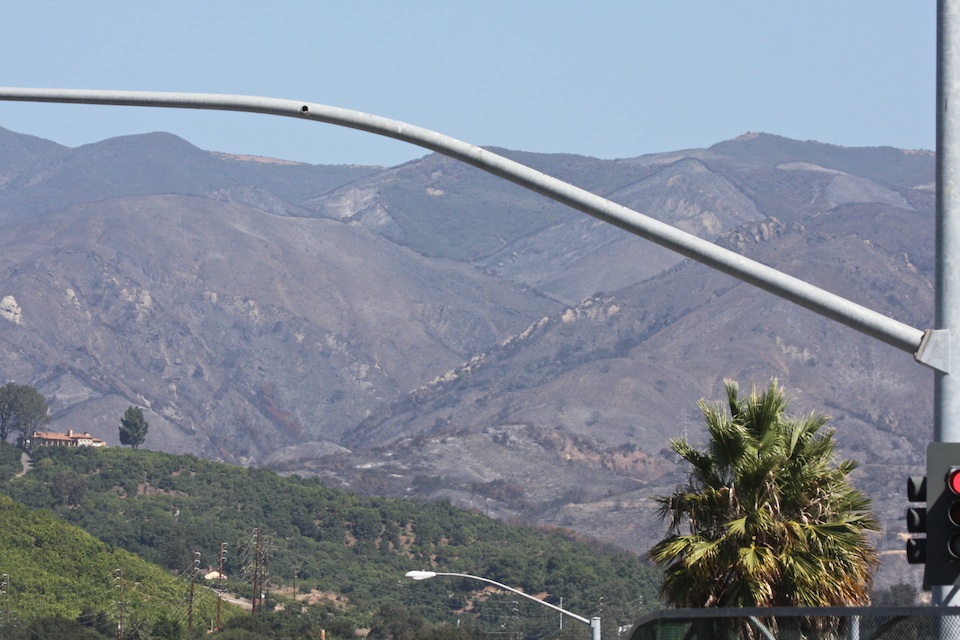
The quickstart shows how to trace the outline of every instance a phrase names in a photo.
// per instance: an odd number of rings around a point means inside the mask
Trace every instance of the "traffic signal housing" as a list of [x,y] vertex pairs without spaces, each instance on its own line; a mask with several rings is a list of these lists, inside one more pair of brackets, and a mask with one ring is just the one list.
[[[913,506],[907,508],[906,517],[907,531],[912,534],[927,532],[927,511],[926,506]],[[907,498],[910,503],[926,503],[927,497],[926,484],[928,479],[924,476],[908,477],[907,484]],[[906,543],[906,556],[909,564],[924,564],[926,560],[926,538],[913,537],[908,539]]]
[[[926,539],[923,553],[925,567],[924,576],[924,588],[936,585],[960,585],[960,443],[933,443],[929,444],[927,452],[926,513]],[[908,510],[908,529],[911,524]],[[910,551],[908,542],[908,560]]]

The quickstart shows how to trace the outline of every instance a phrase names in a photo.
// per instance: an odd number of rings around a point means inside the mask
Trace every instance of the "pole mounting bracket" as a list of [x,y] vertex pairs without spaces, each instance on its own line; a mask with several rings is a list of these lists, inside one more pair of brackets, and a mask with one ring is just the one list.
[[944,329],[929,329],[924,332],[918,349],[915,355],[915,360],[941,373],[950,374],[951,331]]

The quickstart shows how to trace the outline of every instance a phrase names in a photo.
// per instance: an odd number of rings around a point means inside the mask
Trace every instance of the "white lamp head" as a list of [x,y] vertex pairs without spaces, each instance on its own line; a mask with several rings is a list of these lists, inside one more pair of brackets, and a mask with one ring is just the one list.
[[414,570],[406,573],[404,577],[410,578],[414,580],[422,580],[432,578],[438,575],[434,572],[428,571],[422,571]]

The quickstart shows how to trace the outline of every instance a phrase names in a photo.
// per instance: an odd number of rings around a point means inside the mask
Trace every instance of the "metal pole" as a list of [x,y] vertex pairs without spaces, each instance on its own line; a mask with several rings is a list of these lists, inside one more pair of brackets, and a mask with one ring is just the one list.
[[216,629],[218,631],[222,630],[221,618],[222,608],[222,590],[224,565],[226,548],[226,542],[222,542],[220,546],[219,560],[218,565],[217,600],[217,606]]
[[[935,330],[943,332],[951,344],[957,339],[956,333],[960,325],[960,216],[960,186],[956,182],[960,165],[960,133],[957,112],[949,110],[960,98],[960,37],[960,2],[956,0],[940,0],[938,4],[937,77],[937,187],[936,307]],[[960,349],[949,349],[950,365],[946,372],[936,374],[935,440],[943,442],[960,442],[960,422],[950,417],[960,416],[960,377],[954,377],[951,373],[960,373]]]
[[194,558],[191,569],[191,574],[188,611],[188,630],[192,631],[193,625],[194,603],[196,579],[199,568],[200,556],[200,551],[194,551]]
[[202,109],[251,112],[313,120],[352,128],[408,142],[459,160],[588,214],[776,295],[916,356],[922,362],[936,367],[938,341],[921,350],[922,331],[691,234],[485,149],[424,128],[366,113],[314,103],[262,97],[217,94],[51,89],[0,87],[0,100]]
[[855,615],[850,617],[848,632],[847,636],[848,640],[860,640],[860,616]]
[[9,625],[11,617],[10,614],[10,579],[9,574],[2,574],[0,577],[0,588],[3,588],[0,592],[4,596],[5,602],[5,624]]
[[119,581],[119,616],[117,632],[117,637],[121,639],[124,637],[125,621],[124,622],[125,602],[123,571],[122,566],[116,570],[117,578]]
[[261,564],[261,531],[259,527],[256,530],[256,540],[254,564],[253,579],[252,612],[253,616],[258,612],[260,599],[261,585],[261,573],[262,569]]
[[[960,347],[957,332],[960,327],[960,216],[960,193],[957,178],[960,167],[960,133],[957,107],[960,103],[960,0],[937,0],[937,75],[936,134],[937,140],[936,223],[937,227],[935,331],[947,345],[941,351],[946,363],[935,375],[934,406],[934,442],[960,442],[960,348],[952,348],[954,341]],[[960,606],[960,600],[953,586],[932,585],[933,604],[948,606]]]

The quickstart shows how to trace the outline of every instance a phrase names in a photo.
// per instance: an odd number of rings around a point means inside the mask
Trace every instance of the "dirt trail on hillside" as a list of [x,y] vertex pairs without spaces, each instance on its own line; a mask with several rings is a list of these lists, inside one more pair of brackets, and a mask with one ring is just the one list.
[[18,478],[24,475],[30,471],[33,467],[32,460],[26,452],[22,452],[20,460],[23,469],[14,476]]

